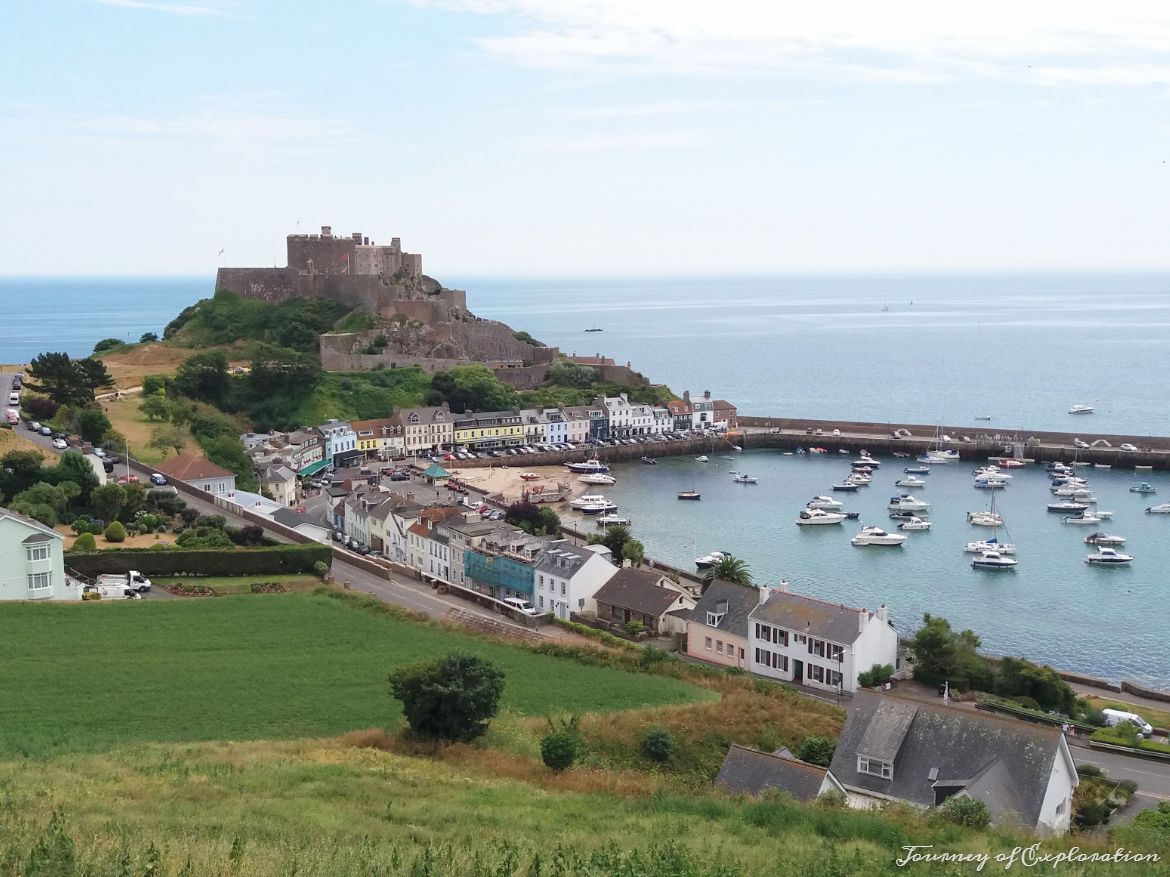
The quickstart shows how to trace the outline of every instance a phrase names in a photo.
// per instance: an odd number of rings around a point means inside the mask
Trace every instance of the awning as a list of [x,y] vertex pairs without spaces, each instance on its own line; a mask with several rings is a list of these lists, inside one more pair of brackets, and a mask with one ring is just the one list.
[[298,477],[308,477],[316,474],[326,468],[330,462],[329,460],[322,460],[309,465],[297,471]]

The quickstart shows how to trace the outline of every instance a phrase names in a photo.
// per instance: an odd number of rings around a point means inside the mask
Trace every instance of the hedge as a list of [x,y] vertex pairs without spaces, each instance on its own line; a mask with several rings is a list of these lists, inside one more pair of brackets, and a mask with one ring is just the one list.
[[[1133,749],[1126,737],[1118,733],[1116,727],[1109,727],[1100,729],[1093,733],[1090,739],[1094,741]],[[1170,745],[1157,741],[1139,738],[1137,750],[1170,755]]]
[[120,573],[137,570],[148,576],[200,575],[219,576],[308,573],[313,574],[317,563],[331,564],[332,547],[316,543],[295,545],[287,544],[254,548],[215,549],[151,548],[129,548],[90,552],[65,552],[65,564],[87,578],[103,573]]
[[1038,710],[1031,709],[1020,705],[988,696],[979,696],[976,703],[977,708],[988,711],[1009,714],[1026,720],[1053,725],[1061,725],[1066,724],[1086,733],[1091,734],[1098,730],[1097,726]]

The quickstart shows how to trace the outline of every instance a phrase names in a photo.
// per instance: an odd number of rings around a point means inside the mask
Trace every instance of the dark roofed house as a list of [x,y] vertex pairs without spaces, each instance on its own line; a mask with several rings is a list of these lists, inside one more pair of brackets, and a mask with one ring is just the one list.
[[597,618],[620,624],[638,621],[653,635],[685,632],[685,612],[694,608],[697,600],[677,584],[659,573],[624,566],[596,592],[591,602],[595,604]]
[[827,768],[798,760],[785,753],[769,754],[732,744],[715,782],[717,788],[728,794],[760,796],[768,792],[778,791],[786,793],[805,803],[815,800],[822,792],[830,790],[846,791]]
[[756,588],[719,580],[710,584],[691,613],[687,625],[687,652],[690,656],[723,666],[747,669],[749,664],[748,651],[748,636],[749,614],[759,604],[759,593]]
[[865,807],[875,802],[897,800],[932,809],[954,795],[967,795],[986,804],[995,826],[1021,826],[1042,834],[1065,834],[1069,829],[1073,792],[1078,783],[1075,763],[1061,730],[953,707],[861,691],[854,698],[830,768],[847,791],[853,804]]

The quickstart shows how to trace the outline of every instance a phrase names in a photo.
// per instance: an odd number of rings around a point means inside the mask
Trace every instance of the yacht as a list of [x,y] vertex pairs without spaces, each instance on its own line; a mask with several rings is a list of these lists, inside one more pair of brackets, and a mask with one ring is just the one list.
[[846,481],[841,483],[833,484],[831,488],[833,491],[854,492],[858,491],[861,485],[860,483],[853,481]]
[[826,495],[820,495],[815,497],[806,504],[806,508],[811,509],[821,509],[833,511],[837,511],[843,507],[843,503]]
[[867,466],[876,469],[880,467],[880,461],[873,458],[863,451],[861,457],[851,464],[854,468],[862,466]]
[[1018,563],[1016,559],[1006,556],[999,551],[991,550],[987,550],[980,553],[979,556],[972,560],[971,566],[976,569],[1005,570],[1014,570]]
[[579,474],[604,473],[609,471],[609,467],[595,457],[582,462],[568,463],[565,465],[571,472]]
[[1164,503],[1159,505],[1145,508],[1145,513],[1150,514],[1170,514],[1170,503]]
[[915,466],[905,467],[903,470],[904,473],[910,475],[930,475],[930,466],[918,465],[920,466]]
[[614,511],[618,508],[616,504],[609,501],[603,497],[597,501],[577,506],[578,511],[588,515],[609,513]]
[[913,515],[907,520],[905,520],[898,524],[898,529],[902,531],[923,531],[930,530],[933,523]]
[[738,473],[733,479],[733,483],[744,484],[758,484],[758,478],[744,473]]
[[960,456],[958,451],[951,449],[941,449],[939,450],[930,450],[918,458],[920,462],[931,463],[938,463],[943,464],[959,460]]
[[1079,513],[1063,517],[1062,520],[1064,524],[1079,525],[1085,525],[1090,524],[1095,525],[1101,523],[1103,519],[1087,510]]
[[1048,504],[1047,508],[1049,512],[1066,512],[1071,513],[1082,512],[1088,509],[1088,504],[1070,499],[1064,499],[1056,502]]
[[652,465],[657,465],[657,460],[651,457],[647,456],[642,456],[640,459],[643,464]]
[[695,557],[695,566],[701,569],[706,569],[713,566],[726,557],[731,557],[730,553],[726,551],[713,551],[709,554],[705,554],[701,557]]
[[1107,546],[1122,545],[1126,543],[1126,538],[1118,535],[1112,535],[1099,531],[1091,534],[1083,540],[1085,544],[1094,545],[1103,545]]
[[975,470],[973,474],[975,478],[994,478],[1007,481],[1011,480],[1014,476],[1002,471],[1000,467],[996,465],[988,465]]
[[890,498],[887,508],[892,511],[902,511],[915,512],[924,511],[930,508],[930,503],[920,500],[908,494],[901,494]]
[[1056,497],[1087,498],[1093,495],[1091,489],[1084,486],[1069,484],[1054,487],[1051,491]]
[[902,487],[926,487],[926,481],[915,476],[906,476],[906,477],[899,479],[895,482],[895,486]]
[[691,490],[678,491],[677,496],[678,500],[697,501],[701,500],[701,493],[693,489]]
[[1139,484],[1129,487],[1130,492],[1141,494],[1154,494],[1157,492],[1155,487],[1144,481]]
[[991,490],[998,489],[1003,489],[1008,486],[1008,482],[998,478],[977,478],[974,482],[974,487],[978,489],[987,489]]
[[1002,468],[1022,468],[1026,465],[1023,460],[1012,458],[999,458],[997,465]]
[[629,525],[632,521],[628,518],[613,514],[602,514],[596,519],[597,525],[603,527],[617,525]]
[[846,517],[843,513],[832,512],[817,508],[808,508],[800,512],[795,522],[797,525],[809,525],[838,524],[844,521]]
[[571,508],[580,510],[585,506],[591,506],[607,502],[606,497],[601,494],[584,494],[568,502]]
[[1093,406],[1081,404],[1075,404],[1068,409],[1068,414],[1090,414],[1096,410]]
[[1132,562],[1133,557],[1129,555],[1121,553],[1110,547],[1099,547],[1097,551],[1086,556],[1085,562],[1092,565],[1114,566],[1127,565]]
[[853,483],[862,486],[867,486],[872,482],[872,477],[870,474],[858,472],[855,471],[851,473],[846,480],[847,483]]
[[855,546],[900,546],[907,540],[907,536],[899,534],[892,534],[880,528],[873,526],[866,526],[856,535],[852,538],[851,543]]
[[578,481],[585,484],[596,485],[612,485],[616,484],[616,478],[609,474],[597,472],[579,476]]
[[700,455],[694,458],[696,462],[704,463],[708,463],[708,457],[705,455]]
[[980,526],[998,527],[1003,525],[1003,520],[1000,514],[990,511],[967,512],[967,520],[971,525]]
[[874,472],[874,467],[864,464],[853,463],[851,467],[852,473],[870,475]]
[[994,537],[990,539],[974,541],[966,543],[964,550],[965,553],[975,553],[979,554],[988,551],[994,551],[1004,555],[1014,555],[1016,552],[1016,545],[1009,543],[999,543],[997,539]]

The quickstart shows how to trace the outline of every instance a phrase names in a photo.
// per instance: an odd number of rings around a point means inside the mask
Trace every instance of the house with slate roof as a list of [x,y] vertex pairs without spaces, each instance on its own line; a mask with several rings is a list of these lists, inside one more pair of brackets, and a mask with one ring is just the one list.
[[733,744],[729,749],[715,782],[717,788],[727,794],[758,797],[769,792],[783,792],[802,802],[811,803],[823,792],[835,789],[847,795],[847,791],[828,768],[795,759],[787,750],[769,754]]
[[722,666],[748,669],[750,660],[748,638],[749,614],[759,605],[760,597],[757,588],[716,580],[710,584],[695,607],[687,624],[687,655]]
[[280,463],[275,463],[268,466],[260,473],[259,480],[262,489],[275,501],[285,507],[294,506],[297,502],[297,482],[296,473],[287,466]]
[[551,611],[558,618],[568,621],[573,613],[582,612],[601,586],[619,572],[611,561],[610,550],[603,545],[576,546],[562,539],[548,544],[536,561],[535,570],[536,579],[535,604],[539,611]]
[[630,567],[623,567],[596,592],[592,601],[598,618],[620,624],[638,621],[653,635],[686,632],[686,617],[696,604],[695,598],[676,583],[659,573]]
[[853,700],[829,770],[845,788],[852,806],[867,807],[887,801],[901,801],[925,808],[937,807],[954,795],[967,795],[988,805],[994,826],[1021,826],[1036,833],[1062,835],[1069,830],[1073,793],[1079,782],[1075,763],[1061,729],[991,715],[981,712],[861,691]]
[[[63,558],[64,535],[33,519],[0,506],[0,600],[81,600],[83,585],[66,576]],[[46,643],[46,657],[51,650]]]
[[858,689],[857,676],[877,664],[897,666],[898,637],[884,604],[875,612],[862,608],[855,608],[791,592],[785,581],[778,588],[758,590],[760,602],[750,613],[748,635],[750,670],[758,674],[832,692],[854,692]]

